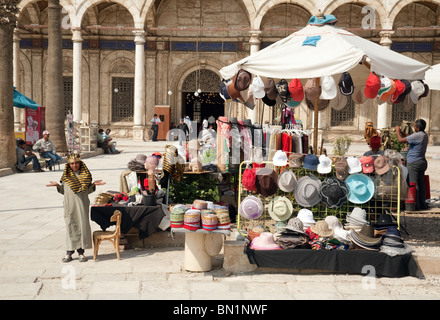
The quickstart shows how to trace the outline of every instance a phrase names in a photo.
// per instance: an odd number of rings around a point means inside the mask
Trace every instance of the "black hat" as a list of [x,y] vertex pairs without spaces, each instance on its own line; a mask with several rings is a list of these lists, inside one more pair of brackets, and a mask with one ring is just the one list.
[[351,76],[348,72],[344,72],[341,76],[340,80],[339,81],[339,87],[340,91],[342,94],[347,96],[352,94],[354,91],[354,85]]
[[341,181],[335,178],[326,178],[322,183],[320,191],[321,197],[321,201],[329,208],[339,208],[348,201],[348,197],[349,191],[344,181]]
[[266,105],[271,106],[275,106],[276,102],[276,100],[271,100],[267,95],[267,93],[262,99],[262,100]]
[[396,223],[392,221],[392,219],[391,215],[387,214],[381,214],[378,218],[376,223],[375,223],[372,225],[376,228],[374,229],[384,229],[393,226],[397,226],[397,224]]
[[276,88],[280,97],[282,101],[286,103],[289,100],[290,96],[289,87],[288,83],[286,79],[282,79],[276,84]]
[[411,82],[407,80],[401,80],[401,82],[405,85],[405,89],[403,93],[397,97],[396,103],[399,103],[404,101],[406,97],[411,91],[412,90],[411,86]]

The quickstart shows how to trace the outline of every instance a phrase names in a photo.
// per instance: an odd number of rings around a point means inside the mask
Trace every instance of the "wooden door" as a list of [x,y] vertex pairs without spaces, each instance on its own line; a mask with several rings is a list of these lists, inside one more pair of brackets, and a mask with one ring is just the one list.
[[155,106],[155,114],[160,118],[161,122],[159,125],[158,136],[157,140],[166,140],[167,134],[169,130],[170,126],[170,106],[164,105],[157,105],[159,106]]

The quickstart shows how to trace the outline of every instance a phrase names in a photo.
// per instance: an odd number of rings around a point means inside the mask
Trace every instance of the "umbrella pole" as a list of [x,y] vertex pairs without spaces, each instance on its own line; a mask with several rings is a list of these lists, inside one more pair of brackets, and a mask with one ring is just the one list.
[[[313,144],[313,153],[316,155],[318,151],[318,147],[317,149],[318,143],[318,128],[319,106],[319,95],[318,95],[314,103],[314,125]],[[320,78],[316,78],[316,86],[319,87],[320,85]]]

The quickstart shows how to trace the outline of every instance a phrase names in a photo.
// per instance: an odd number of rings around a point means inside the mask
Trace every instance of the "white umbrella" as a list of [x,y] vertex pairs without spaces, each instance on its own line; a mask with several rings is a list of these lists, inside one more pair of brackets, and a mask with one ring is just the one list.
[[[394,79],[420,80],[425,78],[425,73],[430,66],[386,48],[333,25],[309,25],[304,28],[243,59],[221,69],[220,73],[224,79],[231,79],[240,68],[246,70],[252,74],[277,79],[298,79],[317,78],[317,85],[319,85],[319,79],[324,76],[335,76],[349,71],[355,84],[361,80],[363,85],[370,71]],[[317,152],[318,98],[315,102],[314,137],[314,152]],[[360,66],[361,61],[365,64],[368,68]]]
[[440,90],[440,64],[435,64],[437,65],[432,66],[432,69],[429,69],[426,73],[424,82],[428,85],[431,90]]

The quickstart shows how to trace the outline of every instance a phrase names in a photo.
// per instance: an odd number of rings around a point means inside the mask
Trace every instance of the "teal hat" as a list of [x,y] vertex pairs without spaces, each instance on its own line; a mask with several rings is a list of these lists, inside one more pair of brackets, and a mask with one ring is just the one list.
[[374,194],[375,189],[373,180],[368,176],[362,173],[356,173],[358,174],[353,174],[348,177],[345,182],[349,190],[349,194],[348,199],[350,203],[360,204],[368,202],[372,198]]

